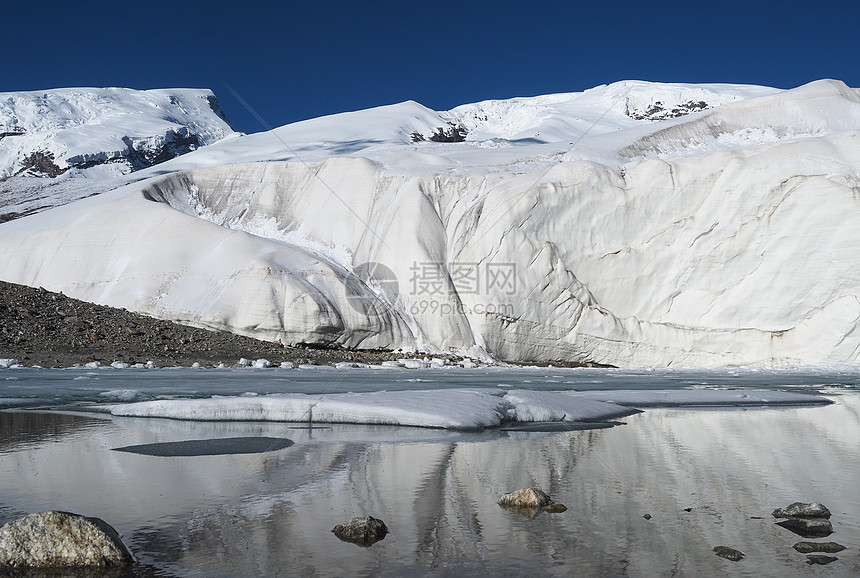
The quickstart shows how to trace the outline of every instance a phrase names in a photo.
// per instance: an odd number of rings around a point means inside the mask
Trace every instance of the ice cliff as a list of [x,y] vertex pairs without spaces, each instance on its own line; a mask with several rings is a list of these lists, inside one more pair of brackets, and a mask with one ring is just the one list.
[[[148,169],[149,178],[91,198],[0,225],[1,278],[64,292],[74,297],[286,343],[322,343],[364,348],[413,348],[484,352],[503,360],[573,360],[646,367],[857,363],[860,352],[860,140],[860,93],[837,81],[823,80],[790,90],[734,85],[693,85],[622,82],[578,93],[477,103],[438,113],[413,102],[321,118],[216,143]],[[468,135],[463,143],[412,142],[411,134],[430,135],[440,127],[462,127]]]

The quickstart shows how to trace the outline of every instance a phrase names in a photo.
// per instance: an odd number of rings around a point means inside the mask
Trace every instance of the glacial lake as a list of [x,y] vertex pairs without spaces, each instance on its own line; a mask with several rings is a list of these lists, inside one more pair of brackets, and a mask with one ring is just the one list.
[[[127,576],[486,576],[810,575],[855,576],[860,569],[860,370],[795,370],[648,371],[535,368],[351,370],[320,369],[308,370],[84,370],[0,369],[0,471],[0,524],[30,512],[59,509],[102,518],[116,528],[139,561]],[[499,428],[469,431],[387,425],[315,424],[244,421],[195,421],[117,416],[99,412],[106,404],[167,399],[389,391],[431,390],[444,400],[447,390],[464,388],[545,392],[572,390],[754,390],[820,393],[834,403],[820,406],[716,407],[650,407],[602,429],[510,430]],[[831,508],[834,533],[827,538],[847,547],[831,565],[813,568],[791,545],[804,539],[776,525],[770,511],[797,501],[819,501]],[[181,456],[148,455],[115,450],[133,445],[268,437],[293,443],[264,453]],[[569,510],[528,518],[496,505],[503,492],[537,485]],[[384,520],[392,533],[369,548],[339,541],[330,530],[353,517],[367,515]],[[714,555],[714,546],[730,546],[746,554],[736,563]]]

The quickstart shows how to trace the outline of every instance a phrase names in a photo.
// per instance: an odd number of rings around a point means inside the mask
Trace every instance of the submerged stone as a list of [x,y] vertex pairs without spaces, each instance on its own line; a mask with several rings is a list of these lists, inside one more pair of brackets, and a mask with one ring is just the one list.
[[804,538],[825,537],[833,533],[832,523],[829,520],[820,518],[788,518],[776,524],[787,529]]
[[836,553],[846,549],[846,547],[835,542],[825,542],[821,543],[809,542],[798,542],[792,547],[797,551],[803,553],[821,552],[830,553]]
[[829,556],[820,554],[808,554],[807,557],[807,563],[811,565],[827,565],[839,559],[833,556]]
[[713,548],[713,550],[717,555],[732,561],[739,561],[744,558],[744,554],[738,550],[729,547],[723,546],[718,546]]
[[122,542],[116,530],[102,520],[61,511],[48,511],[28,515],[0,527],[0,567],[25,568],[117,567],[128,565],[134,561],[132,554]]
[[827,507],[820,503],[807,503],[795,502],[784,508],[775,509],[772,513],[774,517],[779,518],[830,518],[831,513]]
[[345,524],[338,524],[331,530],[340,540],[356,544],[360,546],[370,546],[380,540],[384,539],[389,531],[383,521],[369,516],[353,518]]

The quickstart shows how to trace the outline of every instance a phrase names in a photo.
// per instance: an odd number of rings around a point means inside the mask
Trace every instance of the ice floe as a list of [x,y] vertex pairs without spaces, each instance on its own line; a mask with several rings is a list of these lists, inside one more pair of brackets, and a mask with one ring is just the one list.
[[411,426],[453,429],[479,429],[519,422],[574,422],[606,420],[637,413],[637,407],[678,406],[757,406],[779,404],[805,405],[830,403],[826,398],[812,395],[773,391],[693,390],[658,391],[554,392],[524,390],[456,389],[389,391],[320,395],[298,394],[277,394],[251,397],[233,396],[202,399],[168,399],[112,406],[111,414],[116,416],[147,417],[209,421],[267,421],[341,423]]

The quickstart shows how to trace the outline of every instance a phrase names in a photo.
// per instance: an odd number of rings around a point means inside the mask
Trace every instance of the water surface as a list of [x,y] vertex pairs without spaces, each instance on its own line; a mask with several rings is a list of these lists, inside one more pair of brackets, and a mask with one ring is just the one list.
[[[745,376],[663,373],[649,383],[648,374],[530,370],[519,375],[537,389],[585,388],[605,389],[614,378],[620,387],[762,387],[824,390],[835,403],[824,407],[747,409],[653,409],[624,419],[625,425],[608,429],[550,432],[500,431],[462,432],[403,427],[334,425],[310,428],[278,423],[192,422],[23,409],[0,412],[0,523],[29,512],[58,509],[100,517],[116,527],[140,561],[135,571],[163,576],[508,575],[807,575],[848,576],[860,574],[860,395],[846,375]],[[333,370],[313,377],[260,372],[158,372],[181,377],[146,382],[146,372],[97,371],[49,372],[41,382],[26,372],[0,372],[21,387],[0,397],[54,399],[63,407],[88,404],[107,391],[134,390],[133,396],[235,394],[254,389],[260,394],[287,387],[309,390],[328,386],[341,375]],[[791,545],[802,539],[775,525],[770,511],[796,501],[821,501],[833,511],[834,540],[848,547],[831,566],[811,569]],[[238,437],[288,438],[294,445],[269,453],[166,457],[112,451],[125,446]],[[569,511],[529,519],[495,505],[502,492],[534,485],[541,487]],[[335,525],[365,514],[385,520],[392,534],[368,549],[341,542],[330,531]],[[439,373],[403,371],[374,383],[368,371],[336,388],[416,387],[416,377],[447,386]],[[469,386],[494,387],[513,381],[510,372],[490,370],[485,373],[456,372],[456,380],[471,380]],[[717,557],[711,549],[723,544],[747,554],[739,563]]]

